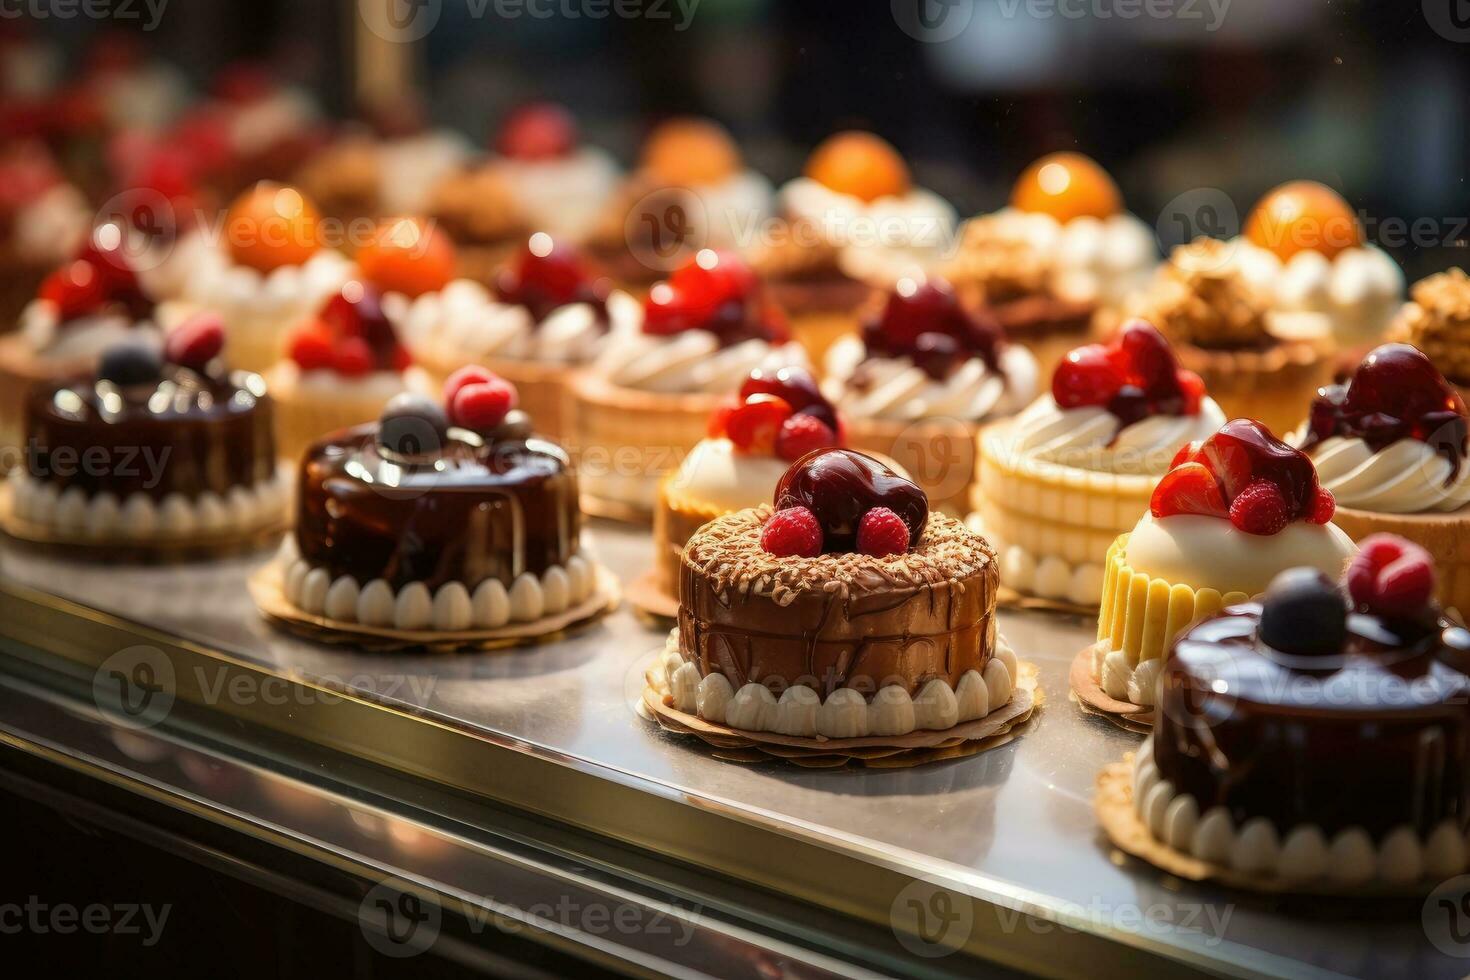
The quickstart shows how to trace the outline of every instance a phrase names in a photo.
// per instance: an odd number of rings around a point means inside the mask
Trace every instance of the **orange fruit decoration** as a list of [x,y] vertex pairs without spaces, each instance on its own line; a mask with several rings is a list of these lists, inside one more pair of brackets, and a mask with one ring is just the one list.
[[661,124],[650,135],[643,148],[642,166],[667,185],[687,187],[720,183],[739,171],[742,166],[740,155],[730,134],[716,122],[698,118],[676,118]]
[[295,188],[262,181],[240,195],[231,206],[226,219],[227,248],[236,262],[266,273],[283,266],[304,264],[320,247],[320,217],[316,207]]
[[358,250],[356,258],[362,275],[385,292],[397,292],[413,298],[442,288],[454,278],[456,264],[455,250],[447,236],[430,223],[415,217],[400,217],[384,220],[376,229],[372,238]]
[[1106,171],[1090,157],[1074,152],[1059,152],[1046,155],[1032,163],[1023,173],[1014,185],[1011,202],[1013,207],[1028,213],[1044,213],[1063,223],[1079,217],[1107,218],[1122,211],[1122,199],[1117,185]]
[[1344,250],[1361,246],[1363,241],[1361,225],[1347,202],[1334,190],[1316,181],[1300,180],[1282,184],[1270,192],[1257,203],[1247,220],[1245,235],[1250,242],[1274,253],[1284,263],[1302,251],[1317,251],[1330,260]]
[[885,196],[902,196],[912,185],[908,167],[894,147],[880,137],[864,131],[846,131],[832,135],[818,145],[809,158],[805,171],[806,176],[832,190],[870,202]]

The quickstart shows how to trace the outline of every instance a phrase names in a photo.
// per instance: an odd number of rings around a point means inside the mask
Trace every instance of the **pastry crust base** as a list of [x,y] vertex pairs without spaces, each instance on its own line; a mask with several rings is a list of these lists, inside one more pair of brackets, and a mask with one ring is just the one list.
[[594,565],[597,583],[590,598],[560,613],[531,622],[516,623],[493,629],[463,630],[405,630],[337,620],[304,612],[286,599],[280,562],[272,561],[253,573],[246,583],[260,613],[275,624],[303,638],[334,644],[344,644],[371,652],[393,652],[407,650],[431,652],[482,651],[560,640],[569,631],[590,624],[616,607],[621,598],[617,579],[601,565]]
[[1332,521],[1356,542],[1374,533],[1391,533],[1411,540],[1425,548],[1435,558],[1438,583],[1438,598],[1444,607],[1457,611],[1462,617],[1470,614],[1470,509],[1447,513],[1401,514],[1384,514],[1339,506]]
[[713,756],[726,761],[752,763],[777,760],[808,768],[837,768],[851,764],[872,768],[903,768],[972,755],[1004,744],[1024,733],[1021,729],[1042,701],[1036,665],[1021,661],[1013,694],[1006,704],[983,718],[961,723],[943,731],[916,731],[903,736],[847,738],[801,737],[743,730],[717,724],[677,710],[654,689],[652,672],[657,662],[648,668],[639,713],[670,733],[694,736],[711,748]]
[[1211,350],[1185,345],[1175,347],[1182,366],[1201,375],[1210,394],[1220,406],[1227,419],[1248,418],[1262,422],[1276,435],[1283,436],[1301,423],[1319,387],[1329,384],[1333,381],[1334,359],[1318,343],[1298,341],[1281,341],[1274,346],[1258,351]]
[[1128,753],[1123,762],[1107,765],[1097,776],[1094,806],[1098,820],[1111,843],[1124,852],[1142,860],[1171,875],[1193,882],[1208,881],[1248,891],[1272,894],[1292,894],[1355,897],[1420,897],[1432,891],[1437,882],[1426,880],[1414,884],[1393,886],[1387,884],[1348,886],[1334,886],[1331,882],[1315,881],[1303,884],[1285,881],[1279,878],[1248,874],[1177,851],[1155,838],[1139,818],[1133,804],[1132,773],[1133,753]]
[[1152,731],[1155,717],[1155,709],[1115,699],[1104,692],[1093,674],[1095,644],[1084,648],[1073,661],[1069,673],[1069,678],[1072,695],[1084,712],[1101,716],[1124,730],[1138,734],[1147,734]]

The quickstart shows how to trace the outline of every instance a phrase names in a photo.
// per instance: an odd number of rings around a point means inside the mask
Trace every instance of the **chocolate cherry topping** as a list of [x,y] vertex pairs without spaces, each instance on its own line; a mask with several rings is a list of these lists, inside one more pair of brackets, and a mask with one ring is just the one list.
[[779,510],[798,505],[810,509],[823,528],[825,552],[853,552],[857,550],[857,530],[862,517],[872,508],[885,507],[897,514],[908,528],[911,549],[918,542],[928,518],[928,501],[922,489],[870,456],[847,449],[821,449],[808,454],[788,468],[776,487],[774,506]]
[[991,370],[999,371],[999,354],[1004,342],[1003,330],[989,314],[964,308],[949,283],[939,279],[930,279],[919,282],[903,278],[889,294],[881,314],[863,325],[863,339],[869,356],[911,358],[918,367],[935,380],[942,380],[968,359],[978,356]]
[[1450,481],[1456,478],[1470,448],[1470,414],[1463,399],[1420,350],[1406,343],[1381,345],[1367,356],[1347,383],[1324,387],[1312,404],[1305,449],[1309,450],[1333,436],[1362,439],[1375,453],[1406,437],[1424,442],[1451,462]]

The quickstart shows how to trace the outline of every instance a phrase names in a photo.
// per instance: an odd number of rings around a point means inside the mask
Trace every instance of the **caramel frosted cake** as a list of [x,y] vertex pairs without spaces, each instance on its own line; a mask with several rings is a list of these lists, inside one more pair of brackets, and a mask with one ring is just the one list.
[[270,399],[260,376],[228,369],[222,356],[225,333],[217,318],[203,313],[178,326],[161,352],[151,340],[136,339],[107,348],[94,375],[31,391],[25,418],[25,465],[12,470],[9,484],[13,516],[51,541],[109,544],[206,544],[249,535],[282,523],[284,488],[277,474]]
[[1114,304],[1143,283],[1159,261],[1152,230],[1124,208],[1121,194],[1112,179],[1097,163],[1080,153],[1053,153],[1034,162],[1016,181],[1009,207],[971,219],[963,227],[958,249],[942,270],[969,303],[983,306],[1017,342],[1031,350],[1048,373],[1066,353],[1087,340],[1092,315],[1101,305]]
[[[1231,243],[1203,238],[1175,249],[1147,287],[1124,302],[1120,308],[1124,319],[1140,317],[1157,326],[1171,341],[1183,366],[1199,374],[1228,417],[1258,419],[1275,433],[1285,434],[1300,421],[1301,405],[1332,378],[1331,344],[1322,338],[1292,336],[1281,330],[1270,295],[1247,277],[1242,261],[1244,251]],[[1098,318],[1104,327],[1119,321],[1112,310]]]
[[1470,634],[1441,620],[1432,601],[1434,570],[1429,554],[1405,540],[1381,534],[1366,540],[1342,581],[1315,568],[1293,568],[1276,577],[1259,601],[1233,604],[1189,628],[1172,646],[1160,686],[1160,709],[1154,732],[1135,755],[1132,803],[1152,837],[1174,850],[1255,877],[1342,885],[1431,883],[1465,872],[1467,816],[1470,812],[1470,717],[1466,713]]
[[998,573],[990,546],[958,522],[930,511],[921,490],[869,457],[839,448],[811,453],[789,469],[776,489],[775,503],[722,516],[701,528],[688,543],[681,565],[679,623],[655,672],[657,686],[675,709],[733,728],[811,737],[901,736],[917,730],[941,731],[996,711],[1011,699],[1017,675],[1017,659],[996,631],[995,602]]
[[1447,382],[1424,352],[1406,344],[1388,344],[1372,350],[1346,381],[1324,388],[1313,402],[1309,418],[1291,440],[1312,457],[1322,483],[1337,499],[1336,523],[1357,541],[1375,533],[1393,533],[1412,540],[1432,553],[1438,565],[1441,602],[1462,612],[1470,610],[1470,466],[1465,465],[1470,444],[1470,414],[1460,393]]
[[1094,650],[1094,678],[1109,697],[1143,706],[1154,705],[1161,661],[1175,637],[1195,620],[1262,592],[1280,571],[1304,565],[1335,576],[1356,550],[1350,538],[1331,522],[1336,509],[1332,494],[1321,486],[1311,459],[1274,437],[1256,421],[1233,420],[1205,440],[1186,444],[1154,491],[1148,510],[1129,533],[1118,537],[1106,555],[1098,640]]
[[1102,559],[1112,541],[1130,529],[1148,506],[1154,489],[1183,445],[1208,438],[1226,422],[1220,407],[1207,395],[1200,376],[1181,368],[1164,337],[1148,323],[1135,320],[1108,345],[1087,345],[1070,352],[1053,375],[1051,389],[1016,417],[987,426],[980,435],[980,477],[974,490],[972,523],[996,545],[1005,584],[1021,594],[1094,607],[1101,601],[1104,570]]
[[567,456],[557,445],[533,436],[531,420],[515,407],[515,388],[481,368],[469,367],[452,377],[445,387],[445,408],[422,395],[402,394],[391,401],[377,421],[317,441],[303,457],[298,477],[295,532],[281,554],[285,600],[302,611],[338,622],[406,630],[461,631],[535,622],[586,602],[596,591],[595,567],[581,550],[577,482]]

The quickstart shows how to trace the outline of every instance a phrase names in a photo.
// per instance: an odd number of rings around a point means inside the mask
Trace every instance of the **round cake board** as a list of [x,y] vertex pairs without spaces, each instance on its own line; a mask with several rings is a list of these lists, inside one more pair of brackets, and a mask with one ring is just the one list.
[[1043,700],[1035,665],[1022,661],[1015,689],[1006,705],[981,718],[941,731],[918,731],[902,736],[873,736],[854,738],[801,737],[737,729],[676,710],[654,686],[652,672],[656,663],[646,673],[640,713],[655,720],[666,732],[695,737],[710,747],[712,755],[725,761],[755,763],[775,760],[809,768],[837,768],[853,764],[869,768],[904,768],[973,755],[1002,745],[1025,733],[1023,727]]
[[633,608],[655,626],[667,626],[677,619],[679,604],[677,597],[670,595],[660,587],[658,575],[654,569],[650,569],[626,585],[625,597]]
[[454,631],[432,630],[405,630],[337,620],[304,612],[286,599],[281,564],[274,560],[253,573],[247,584],[258,609],[268,620],[294,634],[315,641],[352,647],[371,652],[393,652],[411,650],[430,652],[485,651],[557,641],[572,631],[586,626],[615,608],[621,599],[617,579],[601,565],[593,565],[597,581],[592,596],[562,612],[530,622],[509,624],[498,628]]
[[1132,753],[1128,753],[1122,762],[1107,765],[1096,777],[1095,812],[1107,838],[1120,850],[1178,878],[1196,882],[1211,882],[1258,893],[1373,898],[1421,897],[1429,893],[1438,882],[1426,881],[1399,885],[1376,883],[1354,885],[1329,881],[1293,882],[1271,876],[1243,873],[1229,867],[1200,859],[1177,850],[1158,840],[1138,816],[1133,804]]
[[273,545],[287,526],[283,519],[249,531],[224,534],[194,534],[179,540],[160,539],[156,541],[76,538],[59,533],[53,528],[23,520],[14,513],[12,488],[7,484],[0,487],[0,532],[19,544],[40,552],[96,562],[117,563],[168,564],[220,558],[261,551]]
[[1097,606],[1088,606],[1055,599],[1025,595],[1002,584],[997,590],[997,603],[1005,608],[1054,613],[1095,619],[1099,611]]
[[1093,675],[1093,657],[1095,645],[1088,645],[1074,658],[1070,670],[1070,681],[1071,693],[1081,708],[1088,713],[1102,716],[1122,729],[1138,734],[1147,734],[1152,730],[1154,722],[1154,708],[1112,698],[1102,689]]

